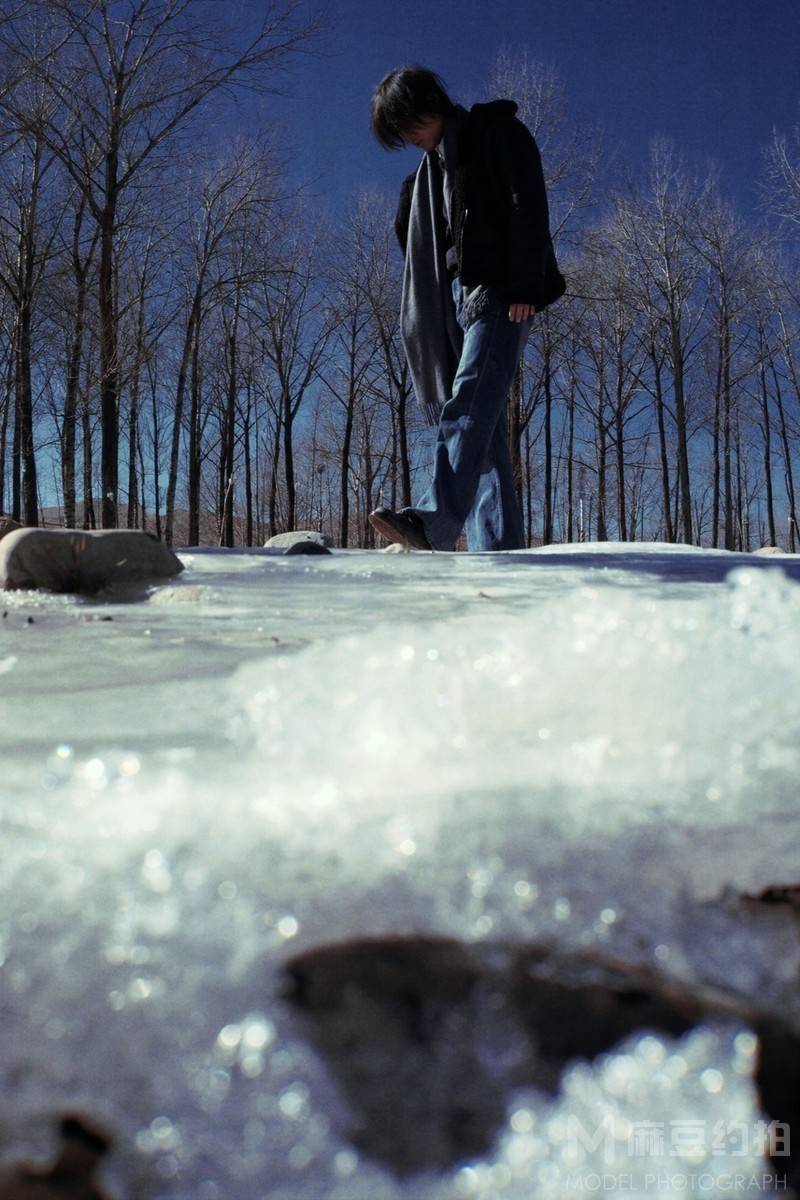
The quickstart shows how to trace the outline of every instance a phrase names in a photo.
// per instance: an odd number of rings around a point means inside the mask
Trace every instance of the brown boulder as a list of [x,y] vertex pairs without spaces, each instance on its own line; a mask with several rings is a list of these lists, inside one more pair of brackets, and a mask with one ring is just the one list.
[[56,1160],[49,1167],[20,1163],[0,1171],[0,1200],[108,1200],[107,1193],[95,1182],[94,1175],[101,1161],[111,1148],[111,1140],[104,1130],[80,1114],[65,1114],[59,1121],[59,1132],[62,1144]]
[[130,584],[174,576],[184,568],[173,552],[149,533],[133,530],[82,531],[69,529],[52,530],[25,527],[7,534],[0,543],[0,587],[7,589],[41,589],[56,592],[94,593],[112,584]]
[[[311,950],[292,959],[286,966],[291,1001],[307,1016],[311,1037],[330,1063],[355,1114],[353,1127],[345,1132],[355,1146],[403,1175],[420,1169],[443,1169],[462,1159],[487,1153],[504,1122],[508,1088],[530,1086],[555,1094],[565,1065],[576,1059],[592,1059],[637,1030],[679,1036],[708,1021],[748,1025],[760,1043],[754,1073],[762,1107],[772,1121],[800,1126],[800,1033],[770,1009],[760,1008],[731,991],[677,981],[641,964],[630,964],[598,951],[565,952],[547,945],[468,948],[452,939],[412,936],[355,940]],[[503,1074],[486,1070],[481,1051],[487,1012],[494,1014],[509,1067]],[[774,1158],[775,1171],[796,1181],[800,1170],[790,1157]]]

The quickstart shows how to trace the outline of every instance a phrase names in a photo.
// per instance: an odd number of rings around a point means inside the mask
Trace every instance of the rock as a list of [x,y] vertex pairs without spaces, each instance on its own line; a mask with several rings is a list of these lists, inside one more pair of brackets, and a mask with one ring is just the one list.
[[327,548],[332,546],[332,539],[327,535],[319,531],[311,530],[301,530],[280,533],[272,536],[265,544],[265,548],[288,550],[292,546],[298,543],[312,542]]
[[325,546],[315,541],[306,540],[292,543],[285,551],[285,555],[330,555],[331,551]]
[[772,545],[765,545],[754,551],[753,552],[754,554],[762,556],[767,556],[784,555],[786,552],[779,547]]
[[22,527],[19,522],[4,514],[0,514],[0,540],[7,534]]
[[7,534],[0,544],[0,586],[8,590],[30,588],[61,592],[93,593],[112,584],[127,584],[174,576],[184,568],[173,552],[148,533],[130,530],[87,531],[23,528]]
[[[464,1158],[487,1154],[505,1121],[510,1090],[530,1086],[556,1094],[564,1066],[576,1059],[590,1059],[610,1050],[623,1038],[641,1029],[677,1037],[711,1020],[748,1025],[760,1042],[753,1075],[767,1119],[789,1125],[800,1120],[800,1032],[773,1011],[759,1008],[730,991],[676,981],[642,965],[626,963],[602,952],[558,950],[551,946],[464,946],[451,939],[420,937],[355,940],[306,952],[286,964],[290,999],[307,1017],[311,1036],[339,1080],[354,1115],[354,1128],[341,1131],[359,1150],[404,1175],[417,1170],[444,1169]],[[487,1018],[497,1027],[493,1036],[510,1066],[504,1074],[488,1070],[478,1043],[487,1036]],[[772,1160],[777,1172],[798,1183],[800,1164],[780,1154]]]
[[79,1114],[66,1114],[60,1120],[59,1129],[62,1145],[58,1157],[50,1167],[20,1163],[0,1172],[0,1200],[108,1200],[107,1194],[95,1181],[93,1177],[103,1157],[108,1153],[112,1143],[105,1131]]
[[348,989],[354,986],[380,1000],[401,1001],[398,1011],[403,1011],[403,1002],[409,1001],[410,1029],[414,1030],[419,1008],[419,993],[422,977],[427,999],[435,997],[453,1003],[463,1000],[481,974],[481,967],[458,941],[443,937],[386,937],[361,939],[309,951],[292,959],[285,969],[290,982],[289,996],[294,1004],[309,1011],[328,1010],[342,1004]]
[[756,894],[748,893],[742,893],[742,899],[750,906],[759,907],[764,906],[784,908],[800,915],[800,884],[784,884],[780,885],[769,885]]
[[353,941],[312,951],[295,958],[288,966],[291,1000],[308,1015],[311,1037],[337,1077],[353,1115],[353,1124],[340,1132],[359,1150],[404,1176],[416,1171],[434,1169],[461,1159],[486,1156],[503,1118],[503,1094],[477,1055],[468,1035],[470,995],[482,972],[467,950],[450,939],[417,937]]
[[[652,1029],[674,1036],[711,1021],[735,1021],[749,1026],[759,1038],[754,1077],[761,1106],[770,1120],[791,1128],[800,1118],[800,1031],[785,1024],[781,1017],[768,1009],[761,1009],[734,993],[700,985],[693,987],[664,977],[647,967],[629,964],[592,951],[560,953],[543,947],[524,948],[513,957],[512,988],[516,1010],[532,1035],[540,1058],[562,1066],[575,1057],[590,1059],[612,1048],[621,1038],[636,1030]],[[793,1185],[800,1183],[800,1162],[795,1149],[793,1158],[779,1154],[771,1160],[777,1173],[786,1174]],[[536,1084],[552,1087],[552,1083],[537,1073]]]
[[410,548],[401,543],[390,543],[390,544],[382,548],[379,552],[386,554],[389,553],[410,553]]
[[681,1036],[703,1021],[714,1017],[745,1020],[753,1015],[734,999],[711,990],[693,989],[676,983],[641,965],[635,966],[592,951],[564,953],[545,946],[531,946],[512,951],[509,974],[509,994],[539,1058],[535,1083],[554,1093],[564,1065],[575,1058],[590,1059],[611,1049],[618,1041],[637,1029],[649,1029],[671,1036]]

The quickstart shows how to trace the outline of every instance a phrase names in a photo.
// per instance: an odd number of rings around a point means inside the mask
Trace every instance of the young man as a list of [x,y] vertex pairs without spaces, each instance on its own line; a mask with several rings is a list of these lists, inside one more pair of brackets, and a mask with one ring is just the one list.
[[525,545],[523,521],[512,474],[505,414],[506,400],[534,314],[564,294],[566,284],[557,267],[550,234],[548,205],[538,149],[530,132],[515,116],[517,105],[509,99],[474,105],[469,111],[451,101],[439,77],[421,66],[395,69],[376,87],[372,100],[372,129],[385,149],[416,145],[425,154],[416,172],[403,185],[395,228],[406,259],[400,325],[415,391],[432,424],[438,424],[432,484],[418,505],[397,511],[382,507],[370,514],[370,523],[385,539],[419,549],[452,550],[465,526],[469,550],[518,549]]

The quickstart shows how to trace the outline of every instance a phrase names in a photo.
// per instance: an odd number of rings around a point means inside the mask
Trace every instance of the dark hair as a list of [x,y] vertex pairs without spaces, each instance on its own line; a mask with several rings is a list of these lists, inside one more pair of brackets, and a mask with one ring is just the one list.
[[455,109],[441,79],[431,71],[421,66],[399,67],[385,77],[375,89],[372,97],[371,112],[372,129],[379,142],[387,149],[401,149],[404,144],[403,134],[425,117],[437,115],[447,116]]

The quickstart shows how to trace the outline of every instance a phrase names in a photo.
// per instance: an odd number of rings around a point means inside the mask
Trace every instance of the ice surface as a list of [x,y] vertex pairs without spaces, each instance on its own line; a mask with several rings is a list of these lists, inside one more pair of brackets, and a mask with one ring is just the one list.
[[670,1177],[660,1194],[695,1194],[677,1169],[763,1172],[757,1152],[617,1157],[609,1168],[600,1147],[581,1156],[563,1133],[568,1116],[613,1118],[621,1147],[633,1121],[759,1121],[751,1080],[752,1039],[742,1030],[701,1030],[680,1042],[641,1036],[592,1066],[573,1067],[557,1100],[508,1092],[508,1128],[488,1160],[400,1183],[348,1147],[346,1103],[281,996],[280,966],[292,952],[345,937],[381,933],[439,933],[478,942],[552,940],[563,946],[601,946],[689,981],[720,983],[779,1007],[800,1024],[800,946],[791,921],[744,916],[730,896],[797,877],[800,681],[800,564],[679,547],[600,545],[498,555],[339,553],[311,560],[264,553],[190,552],[183,577],[137,602],[111,596],[95,603],[22,592],[5,595],[0,636],[0,835],[0,1085],[4,1155],[46,1152],[49,1114],[78,1103],[119,1131],[121,1146],[108,1177],[118,1194],[198,1200],[489,1200],[592,1193],[591,1171],[634,1172],[626,1194],[645,1194],[646,1171]]

